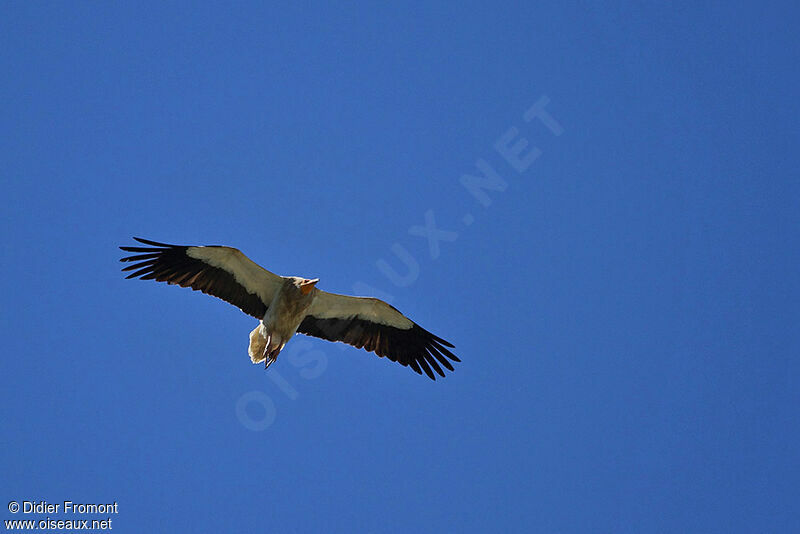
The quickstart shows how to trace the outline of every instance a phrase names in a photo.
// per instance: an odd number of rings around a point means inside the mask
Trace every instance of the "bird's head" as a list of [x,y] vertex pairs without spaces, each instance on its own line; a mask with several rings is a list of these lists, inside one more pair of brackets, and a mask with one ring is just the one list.
[[303,295],[307,295],[311,293],[315,285],[315,284],[319,282],[318,278],[314,279],[298,279],[296,285],[297,287]]

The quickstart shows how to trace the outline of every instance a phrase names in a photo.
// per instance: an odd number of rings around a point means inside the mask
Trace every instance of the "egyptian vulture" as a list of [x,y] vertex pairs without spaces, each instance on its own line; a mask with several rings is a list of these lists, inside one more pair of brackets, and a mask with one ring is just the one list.
[[147,247],[121,246],[121,250],[135,254],[120,259],[132,263],[121,271],[135,271],[125,277],[159,281],[191,288],[224,300],[259,320],[259,324],[250,334],[249,355],[253,363],[265,362],[265,368],[269,367],[292,336],[297,332],[331,341],[343,342],[387,358],[435,380],[434,371],[444,378],[444,369],[455,370],[449,360],[461,362],[448,348],[455,348],[452,344],[422,328],[384,301],[374,298],[348,296],[325,292],[315,287],[319,280],[273,274],[253,262],[237,249],[224,246],[178,246],[133,238]]

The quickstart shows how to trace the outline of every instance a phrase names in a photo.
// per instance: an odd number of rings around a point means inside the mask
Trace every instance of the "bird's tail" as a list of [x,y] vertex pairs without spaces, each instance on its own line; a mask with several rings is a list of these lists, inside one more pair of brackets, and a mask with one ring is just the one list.
[[263,362],[265,359],[265,351],[267,340],[263,335],[261,331],[261,323],[250,333],[250,342],[248,352],[252,363],[257,364]]

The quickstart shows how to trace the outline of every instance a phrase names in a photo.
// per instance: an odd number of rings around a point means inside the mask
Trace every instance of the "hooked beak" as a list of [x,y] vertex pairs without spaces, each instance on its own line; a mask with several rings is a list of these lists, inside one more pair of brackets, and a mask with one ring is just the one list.
[[300,290],[303,295],[307,295],[311,292],[315,285],[319,281],[318,277],[317,279],[303,281],[300,285]]

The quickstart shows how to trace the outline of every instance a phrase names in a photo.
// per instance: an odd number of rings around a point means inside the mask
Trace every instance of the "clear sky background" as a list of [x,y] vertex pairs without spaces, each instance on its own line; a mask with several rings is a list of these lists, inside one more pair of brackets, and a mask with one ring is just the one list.
[[[685,2],[648,6],[630,2],[444,3],[380,7],[231,5],[17,2],[0,6],[2,238],[2,357],[0,361],[0,497],[4,499],[119,503],[116,532],[791,532],[800,522],[798,274],[800,259],[797,6],[792,2]],[[385,296],[412,319],[455,344],[463,363],[437,382],[363,351],[298,335],[267,373],[247,358],[248,333],[257,322],[226,303],[182,288],[122,279],[119,249],[135,235],[178,244],[229,244],[276,273],[321,278],[321,289]],[[540,157],[516,170],[493,146],[509,129]],[[505,187],[478,199],[461,184],[461,175],[476,175],[479,159],[495,170]],[[559,129],[523,114],[542,98]],[[412,227],[425,225],[426,213],[435,217],[435,247]],[[411,272],[395,252],[412,257]]]

